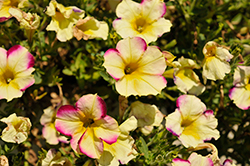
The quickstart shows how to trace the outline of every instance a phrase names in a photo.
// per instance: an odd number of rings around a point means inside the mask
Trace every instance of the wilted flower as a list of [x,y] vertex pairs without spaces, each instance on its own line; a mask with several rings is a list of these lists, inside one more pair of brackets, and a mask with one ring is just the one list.
[[32,13],[26,13],[20,10],[21,9],[14,8],[10,8],[9,11],[9,13],[17,19],[20,23],[20,27],[25,29],[26,30],[26,34],[29,41],[31,41],[31,40],[36,29],[39,27],[40,23],[40,18],[36,13],[30,14]]
[[56,150],[54,149],[50,149],[47,153],[46,158],[42,160],[42,161],[41,165],[44,166],[72,166],[72,165],[67,157],[62,157],[60,152],[56,152]]
[[9,14],[9,9],[14,8],[22,8],[26,6],[27,4],[28,6],[28,0],[1,0],[0,3],[0,22],[2,22],[8,20],[11,16],[10,12]]
[[136,157],[137,153],[135,149],[133,149],[134,140],[129,134],[129,132],[135,130],[137,127],[137,121],[135,117],[133,116],[129,118],[119,126],[121,133],[115,143],[110,145],[104,142],[104,150],[102,155],[98,161],[101,166],[108,166],[106,165],[118,166],[120,161],[121,164],[126,164],[131,160]]
[[70,143],[72,148],[77,152],[81,152],[92,158],[99,158],[103,151],[103,141],[109,144],[115,143],[120,133],[119,131],[118,124],[116,120],[106,114],[106,106],[104,101],[100,97],[96,95],[89,94],[81,97],[76,103],[76,107],[68,105],[61,106],[58,110],[56,117],[55,126],[57,130],[63,134],[71,137]]
[[87,17],[83,19],[81,19],[79,20],[74,27],[73,32],[74,30],[74,37],[78,38],[77,39],[77,40],[81,40],[82,38],[85,40],[96,38],[101,38],[104,40],[108,39],[107,38],[109,29],[107,23],[103,21],[99,21],[97,20],[93,17]]
[[128,38],[122,40],[117,43],[116,49],[108,49],[104,55],[104,62],[103,66],[107,69],[107,71],[116,81],[115,86],[118,93],[124,96],[137,95],[150,95],[148,94],[156,95],[161,92],[162,89],[166,87],[167,80],[161,75],[165,71],[166,65],[165,60],[163,56],[161,51],[156,47],[152,46],[147,46],[146,42],[142,38],[138,37]]
[[233,58],[233,54],[232,56],[227,49],[220,46],[215,42],[211,41],[210,41],[204,46],[203,51],[203,53],[205,57],[203,64],[203,70],[202,74],[204,78],[205,83],[206,81],[206,79],[214,80],[223,79],[225,76],[225,74],[229,73],[231,70],[230,66],[228,62]]
[[131,0],[124,0],[117,6],[116,10],[116,14],[118,18],[118,19],[114,20],[113,25],[114,28],[117,32],[123,38],[129,37],[133,37],[137,36],[142,38],[148,43],[153,42],[151,41],[156,41],[158,37],[165,33],[170,31],[170,27],[172,26],[171,22],[163,17],[166,12],[166,8],[165,3],[161,0],[143,0],[140,4]]
[[200,68],[193,60],[182,57],[177,60],[179,61],[174,61],[173,64],[175,65],[174,72],[174,82],[177,86],[177,87],[181,92],[186,93],[197,95],[200,95],[205,90],[205,86],[201,84],[199,78],[193,70],[194,69],[198,69]]
[[172,160],[172,166],[214,166],[213,162],[210,158],[202,156],[196,153],[192,153],[189,157],[188,160],[180,159],[181,158],[176,158]]
[[1,155],[0,158],[0,166],[9,166],[8,158],[4,155]]
[[31,123],[29,119],[29,118],[19,116],[18,118],[15,113],[14,113],[9,116],[10,117],[4,118],[3,117],[0,121],[1,121],[7,124],[7,127],[2,131],[2,135],[1,138],[6,142],[17,143],[19,144],[25,141],[28,137],[28,133],[31,127]]
[[9,101],[10,101],[14,98],[21,97],[24,91],[29,87],[34,84],[35,81],[31,73],[34,71],[33,64],[34,66],[34,57],[30,54],[26,48],[19,45],[16,45],[12,47],[7,51],[1,47],[0,50],[0,99],[6,98],[8,102]]
[[145,104],[139,101],[136,101],[131,104],[131,108],[129,116],[135,116],[137,120],[138,124],[138,126],[144,135],[146,135],[150,134],[153,129],[154,126],[160,126],[164,116],[155,105]]
[[47,27],[46,30],[51,31],[56,31],[57,33],[57,37],[59,41],[64,42],[71,39],[73,36],[73,28],[74,24],[76,24],[78,20],[84,17],[85,13],[84,11],[74,6],[65,7],[61,4],[57,3],[56,0],[51,0],[48,7],[47,8],[46,14],[52,17],[52,19],[50,23]]
[[214,128],[216,128],[218,123],[216,118],[214,117],[213,112],[212,110],[206,110],[206,108],[205,104],[200,101],[200,99],[194,96],[190,95],[182,95],[177,99],[176,103],[177,107],[175,111],[167,116],[166,119],[166,128],[175,135],[178,136],[179,139],[185,147],[195,147],[200,143],[201,143],[206,140],[210,140],[211,138],[218,139],[220,135],[219,136],[219,131]]
[[229,96],[232,101],[236,104],[236,106],[244,110],[246,110],[250,108],[250,85],[249,81],[250,77],[250,67],[248,66],[238,66],[235,70],[234,75],[234,79],[233,83],[234,87],[229,91]]

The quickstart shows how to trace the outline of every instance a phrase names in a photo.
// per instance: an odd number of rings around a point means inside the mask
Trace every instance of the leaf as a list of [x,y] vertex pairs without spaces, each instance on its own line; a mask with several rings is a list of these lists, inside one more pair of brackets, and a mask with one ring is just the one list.
[[240,13],[238,13],[231,21],[232,24],[235,25],[239,24],[241,22],[242,18],[242,14]]
[[148,148],[145,141],[141,136],[139,139],[139,140],[141,144],[142,145],[138,147],[140,151],[144,154],[145,158],[149,158]]

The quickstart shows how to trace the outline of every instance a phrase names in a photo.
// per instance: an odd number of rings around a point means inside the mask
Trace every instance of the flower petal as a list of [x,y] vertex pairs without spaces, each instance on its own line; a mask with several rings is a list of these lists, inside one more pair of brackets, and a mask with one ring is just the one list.
[[124,0],[119,4],[118,5],[116,9],[116,13],[117,17],[124,19],[131,20],[133,20],[139,16],[141,12],[141,8],[140,4],[131,0]]
[[79,143],[79,147],[81,152],[88,156],[92,158],[100,158],[101,155],[103,151],[103,143],[101,139],[97,138],[94,134],[93,128],[87,128],[87,129],[81,138],[80,137]]
[[54,124],[52,123],[48,123],[50,124],[45,125],[42,130],[43,137],[47,140],[45,141],[52,145],[57,145],[59,142],[57,135],[57,131]]
[[166,7],[165,3],[161,0],[143,0],[141,3],[142,11],[142,15],[144,19],[145,17],[145,20],[149,20],[149,22],[151,22],[158,19],[163,16],[166,12]]
[[244,87],[235,87],[231,89],[230,88],[229,95],[230,99],[233,100],[233,101],[236,105],[238,107],[241,109],[246,110],[250,108],[250,91]]
[[120,133],[118,126],[118,124],[116,120],[109,116],[105,116],[105,117],[99,120],[96,120],[92,127],[94,127],[93,128],[95,135],[95,136],[109,144],[115,143],[116,142],[118,137]]
[[147,45],[145,41],[141,38],[139,37],[135,37],[133,38],[127,38],[119,41],[117,44],[116,48],[119,52],[121,57],[126,64],[133,63],[137,63],[139,59],[140,59],[147,47]]
[[178,158],[174,158],[172,161],[172,163],[173,161],[172,166],[191,166],[191,163],[187,160],[182,159]]
[[202,166],[214,166],[214,164],[212,160],[208,157],[204,157],[200,155],[199,155],[196,153],[192,153],[189,157],[188,159],[192,165],[199,166],[197,165]]
[[107,111],[106,109],[106,105],[103,99],[98,96],[97,94],[93,95],[94,94],[89,94],[81,97],[76,103],[76,108],[83,112],[84,115],[88,117],[94,119],[92,120],[97,120],[101,118],[105,117]]
[[166,68],[166,65],[165,60],[162,53],[157,47],[150,46],[149,45],[143,55],[143,58],[139,61],[138,65],[138,69],[137,71],[142,73],[155,75],[159,75],[163,74]]
[[7,57],[8,65],[11,70],[16,73],[21,72],[25,70],[34,66],[34,57],[30,54],[26,48],[19,45],[16,45],[12,47],[7,51]]
[[8,84],[0,83],[0,99],[4,98],[7,99],[7,102],[11,101],[13,98],[17,98],[22,96],[23,92],[22,94],[22,91],[19,90],[19,86],[14,82],[12,81]]
[[[114,20],[113,22],[113,26],[117,33],[123,38],[138,36],[139,38],[140,34],[133,26],[134,25],[129,22],[128,21],[128,20],[117,18],[119,19]],[[145,38],[142,36],[141,36],[141,37]]]
[[181,126],[182,119],[180,111],[176,110],[174,110],[176,111],[168,115],[165,119],[166,119],[166,124],[165,122],[166,129],[172,133],[173,135],[177,136],[181,135],[181,134],[183,130],[183,128]]
[[137,127],[137,119],[133,116],[130,117],[119,126],[119,128],[121,132],[121,134],[126,135],[128,136],[130,131],[132,131],[136,129]]
[[115,80],[119,80],[121,78],[125,75],[124,71],[125,67],[125,65],[122,58],[121,57],[119,53],[116,49],[110,49],[106,51],[104,55],[104,62],[103,66],[105,67],[107,71]]
[[3,72],[3,68],[4,70],[6,68],[7,60],[7,51],[5,49],[1,48],[0,48],[0,72]]

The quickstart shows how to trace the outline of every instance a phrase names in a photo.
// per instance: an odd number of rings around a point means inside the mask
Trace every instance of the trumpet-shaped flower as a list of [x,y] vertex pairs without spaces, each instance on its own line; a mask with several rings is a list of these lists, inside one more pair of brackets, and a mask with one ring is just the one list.
[[76,107],[69,105],[62,106],[58,109],[56,117],[55,126],[57,130],[63,134],[71,137],[70,143],[72,148],[77,152],[81,152],[92,158],[99,158],[103,151],[103,141],[109,144],[115,143],[120,133],[119,131],[118,124],[116,120],[106,114],[106,106],[104,101],[100,97],[96,95],[89,94],[81,97],[76,103]]
[[44,110],[44,114],[41,116],[40,123],[44,126],[42,130],[43,137],[47,140],[45,141],[52,145],[56,145],[60,142],[68,143],[67,138],[65,136],[61,136],[57,130],[56,131],[55,124],[56,112],[58,111],[51,106]]
[[82,38],[85,40],[96,38],[101,38],[104,40],[108,39],[107,38],[109,29],[107,23],[103,21],[99,21],[97,20],[93,17],[87,17],[83,19],[81,19],[79,20],[74,27],[74,37],[78,38],[77,39],[77,40],[81,40]]
[[0,99],[6,98],[8,102],[9,101],[10,101],[14,98],[21,97],[23,93],[29,86],[33,85],[35,81],[31,73],[35,70],[32,68],[34,64],[34,57],[30,54],[26,48],[19,45],[16,45],[12,47],[7,51],[1,47],[0,50]]
[[114,166],[118,166],[120,161],[121,164],[126,164],[131,160],[136,157],[137,153],[135,149],[133,149],[134,140],[130,135],[129,137],[129,132],[136,129],[137,127],[137,121],[135,117],[133,116],[129,118],[119,126],[121,133],[118,138],[116,143],[110,145],[106,143],[104,143],[104,151],[102,155],[98,161],[101,166],[108,166],[106,165]]
[[206,140],[210,140],[211,138],[218,139],[220,135],[219,136],[219,131],[214,128],[216,128],[218,123],[216,118],[214,117],[213,112],[212,110],[206,110],[206,108],[205,104],[200,101],[200,99],[194,96],[190,95],[182,95],[177,99],[176,103],[177,107],[175,111],[167,116],[166,119],[166,128],[175,135],[178,136],[179,139],[185,147],[195,147],[200,143],[201,143]]
[[167,81],[162,75],[165,70],[166,66],[165,60],[163,56],[161,51],[156,47],[152,46],[147,46],[146,42],[142,38],[138,37],[128,38],[122,40],[117,43],[116,49],[109,49],[104,55],[104,62],[103,66],[107,69],[107,71],[116,81],[115,86],[118,93],[124,96],[137,95],[148,95],[150,94],[155,95],[161,92],[162,89],[166,87]]
[[50,23],[47,27],[46,30],[51,31],[56,31],[57,33],[57,37],[59,41],[64,42],[71,39],[73,36],[73,28],[74,24],[76,24],[78,20],[84,17],[85,13],[84,11],[74,6],[65,7],[61,4],[57,3],[56,0],[51,0],[47,9],[46,14],[52,17],[52,21]]
[[249,83],[250,75],[250,67],[248,66],[238,66],[235,70],[234,75],[234,79],[233,83],[234,87],[229,91],[229,96],[232,101],[236,104],[236,106],[244,110],[246,110],[250,108],[250,81]]
[[56,152],[56,150],[55,149],[51,149],[47,152],[46,157],[46,158],[42,160],[41,165],[42,166],[72,166],[72,165],[67,157],[62,157],[60,152]]
[[233,58],[233,54],[232,56],[227,49],[220,46],[215,42],[211,41],[210,41],[204,46],[203,51],[203,53],[205,57],[203,64],[203,70],[202,74],[204,78],[204,79],[206,83],[206,79],[214,80],[223,79],[225,76],[225,74],[229,73],[231,70],[230,66],[228,62]]
[[2,131],[2,135],[1,138],[6,142],[17,143],[19,144],[25,141],[28,137],[28,133],[31,127],[31,123],[29,119],[29,118],[19,116],[18,118],[15,113],[14,113],[9,116],[10,117],[4,118],[3,117],[0,121],[1,121],[7,124],[7,127]]
[[22,8],[26,6],[27,4],[28,6],[28,0],[1,0],[0,3],[0,22],[2,22],[8,20],[11,16],[10,12],[9,14],[9,9],[14,8]]
[[146,135],[150,134],[153,129],[154,126],[160,126],[164,116],[155,105],[145,104],[139,101],[136,101],[131,104],[131,108],[129,116],[135,116],[137,120],[138,124],[138,126],[143,134]]
[[14,8],[10,8],[9,11],[9,13],[17,19],[20,23],[20,27],[25,29],[26,31],[26,35],[30,42],[32,38],[36,29],[39,27],[40,23],[40,18],[36,13],[30,14],[32,13],[26,13],[20,10],[21,9]]
[[172,26],[171,22],[163,17],[166,12],[166,8],[165,3],[161,0],[143,0],[140,4],[131,0],[124,0],[117,6],[116,13],[118,19],[114,20],[113,25],[114,28],[117,32],[122,38],[131,37],[137,36],[142,38],[148,43],[153,42],[151,41],[156,41],[158,37],[165,33],[170,31],[170,27]]
[[196,153],[193,153],[189,156],[188,160],[184,160],[179,158],[176,158],[172,160],[172,166],[214,166],[214,164],[212,160],[210,158],[202,156]]
[[194,69],[198,69],[200,68],[193,60],[182,57],[178,59],[179,60],[172,63],[175,65],[174,72],[174,82],[177,86],[177,87],[181,92],[186,93],[197,95],[200,95],[205,90],[205,86],[201,84],[199,78],[193,70]]

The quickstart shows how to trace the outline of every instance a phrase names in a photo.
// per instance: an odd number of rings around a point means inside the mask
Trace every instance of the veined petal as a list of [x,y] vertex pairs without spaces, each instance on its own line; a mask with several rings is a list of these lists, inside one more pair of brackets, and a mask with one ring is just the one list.
[[57,134],[57,131],[53,123],[48,123],[50,124],[45,125],[42,130],[43,137],[47,140],[45,141],[52,145],[55,145],[59,143],[59,141],[56,134]]
[[95,134],[95,136],[101,139],[106,142],[106,143],[111,144],[116,142],[118,137],[120,133],[118,126],[118,124],[116,120],[109,116],[105,116],[105,117],[99,120],[96,120],[94,124],[90,127],[93,127],[93,130]]
[[176,110],[174,110],[176,111],[168,115],[165,119],[166,119],[166,123],[165,125],[167,130],[171,132],[174,135],[178,136],[182,133],[183,129],[181,126],[182,119],[180,111]]
[[97,138],[94,134],[93,128],[87,128],[86,132],[83,135],[80,139],[79,142],[79,147],[81,152],[88,156],[92,158],[100,158],[101,155],[103,151],[103,143],[101,139]]
[[116,49],[110,49],[106,51],[104,55],[104,61],[103,65],[106,69],[109,74],[116,80],[118,80],[124,76],[125,74],[124,72],[125,68],[125,64],[119,53]]
[[188,159],[192,165],[197,166],[214,166],[214,164],[212,160],[208,157],[206,157],[199,155],[196,153],[192,153],[189,157]]
[[6,98],[8,103],[10,101],[14,98],[17,98],[22,96],[23,93],[21,93],[23,92],[19,90],[19,86],[15,83],[12,80],[9,84],[5,84],[1,83],[0,86],[0,99],[5,98]]
[[150,46],[149,45],[143,55],[143,58],[139,61],[138,66],[138,72],[155,75],[159,75],[163,74],[166,68],[166,65],[165,60],[162,53],[157,47]]
[[16,78],[13,80],[11,81],[18,85],[20,90],[23,91],[24,91],[29,87],[35,83],[35,80],[33,76],[29,76],[25,77],[22,77]]
[[119,126],[119,128],[121,132],[121,134],[127,135],[128,136],[130,131],[132,131],[136,129],[137,127],[137,119],[133,116],[130,117]]
[[239,66],[235,69],[234,74],[233,78],[234,77],[233,85],[240,84],[244,84],[242,85],[246,84],[244,85],[248,84],[248,80],[250,77],[250,67],[248,66]]
[[126,20],[118,18],[119,19],[114,20],[113,22],[113,26],[117,33],[123,38],[138,36],[139,38],[140,34],[133,26],[133,24],[132,24]]
[[230,61],[233,57],[232,53],[231,55],[230,52],[228,50],[222,47],[217,47],[216,50],[216,56],[220,59],[226,61]]
[[230,99],[233,100],[233,101],[236,105],[238,107],[241,109],[246,110],[250,108],[250,91],[244,87],[232,87],[234,88],[230,89],[229,94]]
[[128,38],[121,40],[117,43],[116,49],[119,51],[120,55],[125,63],[127,64],[132,63],[137,63],[138,61],[142,56],[147,47],[147,45],[145,41],[142,38],[136,37],[132,38]]
[[107,111],[106,109],[106,105],[103,99],[97,95],[89,94],[81,97],[76,103],[76,107],[86,116],[93,119],[93,120],[97,120],[102,118],[105,117]]
[[192,95],[182,95],[177,99],[176,104],[178,108],[179,111],[181,112],[182,116],[186,118],[187,117],[191,120],[197,119],[206,109],[206,107],[204,103],[202,103],[200,99]]
[[62,106],[58,109],[55,122],[55,126],[57,130],[65,135],[70,136],[71,136],[76,133],[83,131],[85,131],[84,126],[83,128],[83,123],[80,119],[81,115],[82,116],[76,108],[72,106],[68,105],[63,105],[65,106]]
[[116,13],[117,17],[124,19],[131,20],[133,20],[139,16],[141,12],[141,8],[140,4],[131,0],[124,0],[120,3],[119,3],[116,9]]
[[79,141],[84,133],[85,131],[86,130],[82,130],[82,131],[75,133],[72,137],[70,141],[70,144],[73,150],[78,153],[81,153],[79,146]]
[[166,7],[165,3],[161,0],[143,0],[141,3],[142,16],[145,20],[149,20],[149,22],[151,22],[158,19],[163,16],[166,12]]
[[115,85],[117,90],[120,94],[125,96],[136,95],[142,96],[149,95],[149,94],[156,95],[161,92],[162,89],[166,87],[167,82],[165,78],[159,75],[149,75],[138,73],[137,74],[125,75],[121,80],[117,81]]
[[172,161],[172,163],[173,161],[172,166],[191,166],[191,163],[187,160],[182,159],[178,158],[174,158]]
[[29,68],[34,66],[34,57],[30,54],[26,48],[19,45],[16,45],[12,47],[7,51],[7,59],[9,68],[13,70],[12,71],[16,73],[21,72]]
[[221,61],[221,60],[213,56],[214,57],[210,57],[206,58],[203,68],[203,72],[202,73],[203,77],[204,77],[211,80],[223,79],[225,76],[225,74],[230,72],[231,70],[229,63],[225,61]]

